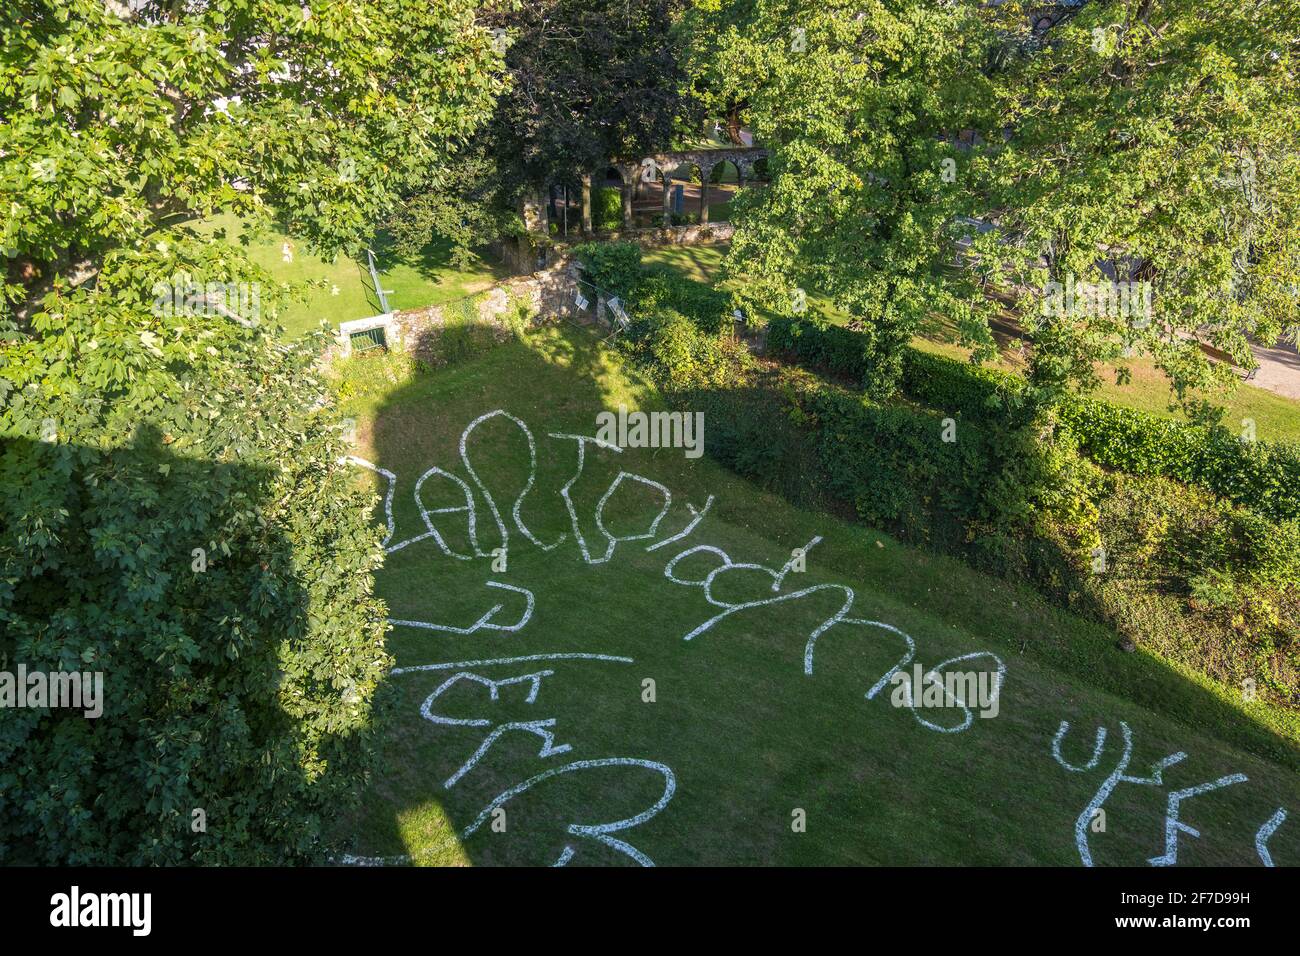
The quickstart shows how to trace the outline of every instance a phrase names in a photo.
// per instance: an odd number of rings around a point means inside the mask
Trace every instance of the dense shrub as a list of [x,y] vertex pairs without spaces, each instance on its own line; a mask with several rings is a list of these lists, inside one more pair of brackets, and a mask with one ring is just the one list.
[[1139,475],[1164,476],[1207,489],[1230,500],[1277,519],[1300,518],[1300,445],[1293,442],[1245,441],[1225,429],[1184,424],[1102,401],[1085,399],[1072,402],[1062,410],[1062,420],[1078,438],[1085,451],[1100,464]]
[[717,336],[730,329],[733,323],[733,300],[730,294],[684,277],[668,269],[648,271],[638,280],[628,302],[637,313],[651,314],[665,310],[677,312],[691,320],[699,330],[708,335]]
[[949,443],[939,440],[943,426],[939,415],[899,406],[881,406],[837,388],[823,387],[806,391],[800,403],[816,426],[817,445],[832,494],[852,504],[857,514],[869,523],[896,530],[913,541],[954,544],[962,540],[965,525],[983,517],[988,478],[995,471],[983,433],[964,425],[961,440]]
[[[98,720],[67,709],[0,708],[0,855],[33,862],[85,864],[246,864],[320,860],[322,827],[350,803],[372,765],[372,697],[390,662],[384,646],[385,611],[372,594],[371,572],[383,558],[370,512],[375,497],[339,459],[346,451],[337,416],[320,403],[325,391],[311,346],[285,347],[266,329],[243,330],[234,323],[178,321],[166,330],[146,311],[115,322],[102,290],[70,296],[65,317],[47,317],[41,338],[12,334],[0,368],[0,450],[0,655],[5,669],[103,672],[105,702]],[[194,810],[206,815],[206,832],[194,832]]]
[[641,257],[642,253],[640,246],[632,242],[596,242],[582,244],[574,248],[574,252],[584,271],[586,279],[605,293],[625,298],[631,294],[642,277]]
[[[1300,446],[1292,442],[1244,442],[1227,430],[1182,423],[1100,400],[1077,398],[1062,404],[1059,417],[1088,456],[1102,466],[1141,476],[1164,476],[1198,486],[1273,518],[1286,519],[1300,516]],[[910,397],[930,407],[982,419],[1002,419],[1011,398],[1025,387],[1018,376],[910,349],[904,355],[902,390]],[[840,327],[819,328],[808,321],[774,318],[769,328],[768,341],[770,349],[790,354],[801,363],[856,380],[867,374],[861,335]]]
[[[1043,450],[1024,447],[1023,436],[960,418],[953,423],[960,440],[944,441],[944,414],[901,405],[874,403],[863,396],[788,368],[772,371],[758,379],[743,352],[685,327],[679,314],[669,311],[666,318],[650,318],[634,324],[629,336],[636,358],[668,392],[690,388],[697,404],[706,385],[743,396],[756,408],[766,408],[774,395],[784,408],[780,416],[760,416],[779,435],[790,425],[803,433],[818,462],[805,481],[823,481],[830,497],[853,506],[860,517],[919,541],[933,541],[936,535],[952,545],[968,543],[976,534],[1024,533],[1032,527],[1035,511],[1047,511],[1074,528],[1075,537],[1086,538],[1087,520],[1069,522],[1074,497],[1080,496],[1080,479],[1070,469],[1081,464],[1069,448]],[[724,451],[724,460],[750,478],[762,473],[745,462],[763,458],[764,437],[755,427],[736,425],[729,432],[743,435],[752,449]],[[1031,468],[1050,470],[1052,480],[1036,482],[1056,489],[1057,499],[1031,501],[1024,490]],[[776,445],[788,448],[795,443],[784,437]],[[1096,515],[1087,509],[1079,509],[1085,520]],[[1050,460],[1056,450],[1064,461]]]
[[[934,408],[981,416],[1003,408],[1000,398],[1023,390],[1023,380],[1011,374],[958,362],[909,347],[903,355],[903,390],[910,396]],[[862,334],[840,326],[821,327],[809,321],[784,317],[771,320],[767,343],[771,350],[790,354],[802,364],[828,371],[841,377],[858,380],[868,374],[866,342]]]
[[806,507],[823,507],[830,503],[814,440],[801,410],[780,390],[774,387],[743,345],[701,331],[697,325],[674,311],[668,310],[635,319],[623,340],[623,348],[680,410],[703,413],[706,426],[705,447],[707,454],[759,485]]
[[724,386],[733,364],[734,347],[716,337],[705,335],[688,319],[670,308],[653,315],[639,316],[629,328],[623,342],[635,361],[650,374],[660,388],[669,393]]
[[1017,395],[1024,390],[1024,381],[1016,375],[985,367],[960,362],[910,347],[904,354],[902,384],[903,391],[910,397],[931,407],[962,412],[967,415],[981,417],[999,417],[1005,413],[1009,398]]
[[767,334],[767,346],[769,350],[780,353],[791,353],[801,364],[828,371],[836,375],[860,381],[865,373],[865,349],[860,335],[838,326],[820,327],[810,322],[786,317],[776,317],[770,321]]
[[726,387],[686,390],[674,396],[679,407],[704,414],[706,454],[766,490],[777,493],[803,508],[829,508],[836,504],[821,465],[814,432],[810,430],[802,411],[778,388],[772,386],[771,374],[742,361],[744,356],[737,352],[738,361],[728,374]]
[[1272,520],[1169,479],[1116,475],[1100,505],[1099,531],[1106,550],[1106,572],[1083,577],[1078,588],[1090,590],[1103,615],[1134,640],[1168,658],[1185,662],[1234,687],[1252,677],[1280,698],[1300,705],[1300,522]]
[[623,224],[622,193],[621,188],[601,186],[594,189],[592,196],[592,210],[593,228],[613,230],[619,229]]

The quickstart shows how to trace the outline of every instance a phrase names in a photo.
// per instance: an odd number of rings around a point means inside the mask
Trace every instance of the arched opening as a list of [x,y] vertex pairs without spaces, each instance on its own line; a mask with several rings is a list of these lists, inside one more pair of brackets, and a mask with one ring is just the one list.
[[731,215],[732,201],[745,180],[740,169],[733,160],[723,159],[714,165],[710,173],[708,186],[701,205],[701,221],[724,222],[730,221]]
[[724,158],[714,165],[710,178],[712,183],[720,185],[739,185],[741,181],[741,176],[739,168],[735,162]]

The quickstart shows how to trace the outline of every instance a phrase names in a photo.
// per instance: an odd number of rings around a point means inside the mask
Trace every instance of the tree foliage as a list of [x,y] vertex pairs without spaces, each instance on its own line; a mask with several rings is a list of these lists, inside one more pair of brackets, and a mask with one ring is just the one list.
[[[646,154],[669,148],[685,129],[698,127],[701,105],[689,88],[683,63],[686,45],[680,20],[686,0],[547,0],[520,4],[504,0],[485,9],[483,22],[490,26],[505,57],[508,83],[491,120],[465,152],[411,191],[388,225],[406,251],[414,251],[435,234],[451,240],[458,260],[470,259],[475,248],[522,229],[519,213],[522,197],[562,183],[576,189],[585,174],[600,174],[610,162],[638,160]],[[621,206],[615,210],[615,222],[621,222]],[[602,198],[593,190],[593,204]]]
[[417,258],[429,244],[439,238],[450,241],[452,265],[463,266],[473,261],[479,249],[490,242],[521,230],[522,226],[517,212],[518,188],[503,177],[486,138],[479,138],[470,142],[422,187],[402,200],[386,223],[386,230],[393,240],[394,251],[404,257]]
[[[1029,403],[1041,408],[1096,384],[1095,364],[1148,352],[1167,373],[1180,397],[1230,379],[1227,367],[1212,368],[1194,338],[1226,351],[1241,365],[1251,365],[1247,336],[1268,343],[1296,330],[1300,202],[1297,7],[1291,3],[1199,3],[1194,0],[1095,0],[1047,11],[1028,3],[810,2],[806,0],[700,0],[696,17],[719,33],[700,37],[692,73],[719,96],[748,99],[748,119],[771,154],[772,187],[736,201],[739,229],[729,261],[763,305],[784,313],[797,312],[798,288],[828,297],[864,327],[871,386],[882,394],[896,387],[905,343],[932,312],[954,322],[979,359],[993,356],[991,285],[1011,289],[1032,347]],[[1139,321],[1115,308],[1041,317],[1053,285],[1073,283],[1151,283],[1152,314]]]
[[740,7],[749,14],[724,25],[710,76],[720,95],[749,98],[749,120],[758,141],[770,150],[771,187],[741,194],[734,208],[739,227],[729,259],[730,268],[750,278],[757,303],[780,313],[798,312],[806,295],[821,294],[865,324],[874,389],[886,394],[898,382],[900,350],[932,311],[958,312],[971,308],[953,291],[966,280],[952,275],[950,232],[954,218],[966,211],[958,189],[943,176],[945,158],[964,166],[964,157],[952,142],[962,129],[976,124],[992,95],[979,69],[985,52],[979,12],[969,3],[938,5],[919,0],[879,3],[758,0]]
[[465,0],[312,3],[240,0],[195,4],[17,0],[0,12],[0,241],[9,264],[0,332],[0,657],[8,669],[103,672],[106,701],[98,720],[65,710],[0,708],[0,854],[49,863],[248,863],[321,858],[321,827],[353,795],[370,765],[376,689],[388,666],[383,606],[372,596],[370,572],[383,557],[368,510],[375,500],[340,459],[346,450],[311,344],[281,345],[273,321],[286,291],[222,238],[189,228],[189,221],[213,211],[282,216],[293,231],[328,252],[365,238],[399,192],[450,156],[490,109],[499,58]]
[[576,181],[582,174],[602,170],[610,160],[633,160],[671,145],[682,125],[698,119],[698,108],[686,89],[682,43],[675,31],[685,0],[548,0],[526,4],[498,19],[510,42],[505,58],[512,85],[501,99],[492,129],[502,163],[522,181],[536,187],[555,181]]
[[1152,314],[1137,321],[1121,314],[1050,316],[1035,329],[1030,380],[1044,397],[1095,383],[1094,362],[1146,351],[1166,370],[1179,394],[1231,379],[1225,365],[1213,371],[1192,336],[1230,353],[1239,365],[1253,365],[1246,336],[1268,344],[1300,327],[1296,281],[1300,263],[1300,9],[1295,4],[1200,2],[1193,0],[1109,0],[1090,3],[1043,35],[1015,4],[1001,10],[1012,55],[998,78],[1000,120],[1009,132],[988,150],[971,185],[982,192],[996,230],[984,237],[980,253],[988,273],[1019,277],[1024,311],[1037,314],[1048,282],[1103,282],[1103,265],[1115,280],[1151,283]]

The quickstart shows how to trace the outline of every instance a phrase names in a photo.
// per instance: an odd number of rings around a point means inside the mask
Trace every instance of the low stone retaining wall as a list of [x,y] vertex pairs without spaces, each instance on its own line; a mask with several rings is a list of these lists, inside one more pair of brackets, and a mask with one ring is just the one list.
[[[573,243],[548,242],[544,247],[524,249],[528,240],[520,239],[516,256],[509,256],[510,248],[503,249],[509,263],[518,266],[545,258],[546,266],[541,270],[507,280],[483,292],[465,299],[414,310],[399,311],[341,323],[334,344],[327,352],[327,357],[352,354],[352,334],[378,329],[382,330],[386,346],[416,349],[424,336],[437,334],[437,330],[446,325],[448,316],[467,308],[476,309],[477,322],[509,331],[506,313],[523,302],[533,316],[561,316],[588,323],[594,319],[591,305],[585,313],[576,307],[576,297],[579,287],[571,254]],[[647,249],[669,245],[690,245],[730,241],[735,228],[726,222],[600,232],[591,238],[603,241],[632,241]],[[515,247],[515,243],[507,242],[504,247]],[[587,298],[594,297],[588,288]]]
[[439,328],[446,326],[449,316],[460,317],[467,310],[473,310],[470,318],[486,326],[494,326],[508,332],[507,313],[523,305],[532,316],[589,318],[575,306],[578,286],[571,263],[566,258],[547,270],[507,280],[481,293],[456,301],[413,310],[398,311],[341,323],[331,353],[345,357],[352,352],[352,334],[381,328],[387,347],[415,349],[426,335],[436,336]]
[[670,245],[689,245],[730,241],[734,235],[735,227],[727,221],[717,223],[693,224],[678,226],[640,228],[597,233],[595,238],[604,241],[631,241],[648,248]]
[[521,272],[530,272],[538,267],[550,269],[567,259],[575,245],[588,241],[626,241],[635,242],[647,249],[664,246],[704,244],[731,241],[736,228],[728,222],[596,231],[587,237],[573,237],[568,240],[547,238],[531,235],[499,241],[492,248],[511,269]]

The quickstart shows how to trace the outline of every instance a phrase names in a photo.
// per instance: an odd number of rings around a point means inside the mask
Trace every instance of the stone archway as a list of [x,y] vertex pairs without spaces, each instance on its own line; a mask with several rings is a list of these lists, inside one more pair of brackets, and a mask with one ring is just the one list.
[[[632,220],[631,188],[646,159],[653,161],[659,169],[672,169],[685,165],[694,165],[701,173],[701,188],[699,215],[701,224],[708,223],[708,181],[714,169],[722,162],[733,162],[738,172],[738,187],[756,178],[755,163],[768,157],[768,151],[761,147],[733,147],[729,148],[686,150],[663,152],[644,157],[639,163],[624,163],[617,165],[625,183],[624,210],[624,225],[630,227]],[[671,222],[671,194],[665,183],[663,213],[665,223]]]
[[[633,207],[636,185],[648,163],[653,163],[655,169],[660,172],[684,166],[693,166],[700,172],[701,192],[699,202],[699,219],[701,224],[708,223],[708,181],[715,168],[723,162],[732,162],[738,171],[738,187],[757,178],[756,164],[768,157],[768,151],[761,147],[731,147],[661,152],[646,156],[637,161],[620,160],[612,162],[609,167],[617,171],[622,184],[622,217],[624,229],[633,227]],[[584,230],[589,234],[592,230],[591,196],[592,177],[588,175],[582,178],[582,220]],[[665,181],[663,191],[663,223],[671,223],[671,185]]]

